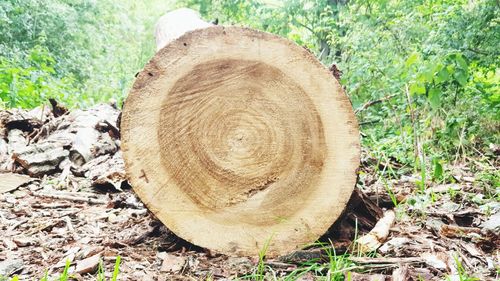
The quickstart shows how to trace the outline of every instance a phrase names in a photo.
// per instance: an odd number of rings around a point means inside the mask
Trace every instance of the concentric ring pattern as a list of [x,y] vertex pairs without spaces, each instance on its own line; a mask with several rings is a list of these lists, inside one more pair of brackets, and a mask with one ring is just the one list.
[[266,245],[268,257],[283,254],[313,242],[329,228],[341,214],[352,193],[356,180],[356,171],[359,165],[359,133],[350,102],[335,78],[310,52],[292,42],[274,35],[240,27],[215,26],[188,32],[162,48],[138,75],[124,105],[121,124],[123,154],[128,176],[134,190],[145,204],[169,229],[180,237],[195,244],[221,253],[243,255],[255,255]]
[[243,209],[233,215],[239,218],[249,211],[255,219],[254,224],[268,224],[269,220],[261,218],[273,210],[278,211],[273,217],[289,216],[295,210],[291,208],[281,208],[283,204],[306,192],[310,193],[322,168],[326,151],[322,123],[315,108],[310,99],[296,83],[274,67],[257,61],[235,60],[213,60],[196,66],[175,84],[162,105],[160,126],[158,131],[161,147],[162,163],[174,181],[193,202],[208,211],[221,212],[224,208],[243,203],[259,193],[266,192],[260,209],[252,210]]

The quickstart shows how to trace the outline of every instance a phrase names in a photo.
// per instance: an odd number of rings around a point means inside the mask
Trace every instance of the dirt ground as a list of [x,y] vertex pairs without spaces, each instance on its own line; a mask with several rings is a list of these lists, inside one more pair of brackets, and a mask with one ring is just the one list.
[[[121,257],[119,280],[229,280],[255,274],[259,261],[258,257],[232,257],[216,254],[188,243],[177,237],[161,224],[142,204],[126,181],[119,146],[118,111],[114,106],[100,105],[88,111],[57,112],[57,108],[48,109],[0,111],[0,193],[0,276],[19,276],[21,280],[40,280],[46,271],[51,276],[58,276],[69,260],[69,271],[76,280],[95,280],[100,259],[107,277],[111,276],[117,256]],[[409,175],[384,180],[377,176],[374,160],[364,151],[358,188],[382,207],[395,210],[396,220],[382,244],[375,252],[360,255],[355,252],[355,243],[348,247],[349,266],[338,271],[352,280],[473,280],[464,278],[474,276],[478,280],[498,280],[500,269],[500,203],[498,199],[498,187],[485,187],[476,176],[478,170],[492,169],[498,173],[498,163],[481,164],[466,159],[446,168],[453,176],[455,182],[443,184],[426,183],[426,191],[418,192],[418,177]],[[267,270],[266,279],[280,278],[305,267],[304,263],[314,260],[320,265],[327,256],[317,246],[289,256],[264,260]],[[321,271],[310,271],[289,280],[314,280],[328,277],[328,267]]]

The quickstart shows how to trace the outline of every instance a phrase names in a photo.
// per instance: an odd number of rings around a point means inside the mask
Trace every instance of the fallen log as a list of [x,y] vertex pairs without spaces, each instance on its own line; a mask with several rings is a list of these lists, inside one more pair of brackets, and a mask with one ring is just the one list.
[[[328,230],[342,213],[355,186],[360,157],[359,133],[356,120],[349,100],[332,74],[307,50],[287,40],[274,35],[246,28],[201,25],[195,31],[192,25],[177,22],[175,26],[158,24],[157,30],[158,52],[138,75],[124,106],[121,122],[122,147],[127,174],[135,191],[151,211],[171,230],[180,237],[197,245],[227,254],[254,255],[263,249],[271,256],[287,253],[313,242]],[[175,11],[173,17],[195,22],[192,13]],[[170,22],[167,15],[162,18],[163,23]]]

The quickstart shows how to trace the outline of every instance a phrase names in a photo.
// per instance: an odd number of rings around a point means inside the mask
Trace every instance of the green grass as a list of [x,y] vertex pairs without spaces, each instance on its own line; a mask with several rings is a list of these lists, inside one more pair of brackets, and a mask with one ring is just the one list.
[[[297,268],[284,276],[278,276],[277,272],[270,266],[266,265],[265,260],[265,255],[269,245],[269,240],[259,253],[259,261],[251,274],[240,277],[239,280],[260,280],[258,281],[269,280],[292,281],[309,274],[313,275],[316,280],[326,280],[330,281],[345,280],[345,273],[358,268],[350,259],[351,254],[346,253],[341,255],[337,254],[332,244],[318,242],[311,245],[310,246],[320,247],[326,254],[326,260],[312,259],[299,264]],[[361,254],[357,254],[358,257]]]
[[[59,277],[50,278],[47,271],[45,271],[44,276],[39,281],[67,281],[71,280],[76,277],[72,275],[68,272],[72,263],[68,260],[67,260],[63,271]],[[114,268],[110,281],[117,281],[120,270],[119,270],[121,262],[121,256],[117,256],[115,261]],[[96,281],[106,281],[103,260],[101,259],[99,263],[97,272]],[[20,277],[15,276],[9,280],[12,281],[18,281]],[[0,281],[8,280],[0,276]]]
[[[479,281],[480,279],[469,275],[459,259],[455,255],[454,259],[458,275],[460,281]],[[448,275],[447,280],[452,280]]]
[[254,280],[261,281],[265,280],[266,274],[266,269],[271,270],[273,269],[267,266],[266,266],[265,262],[266,254],[268,250],[270,242],[271,242],[272,236],[264,243],[263,248],[259,251],[258,256],[259,254],[259,260],[253,273],[245,276],[241,277],[241,279],[246,280]]

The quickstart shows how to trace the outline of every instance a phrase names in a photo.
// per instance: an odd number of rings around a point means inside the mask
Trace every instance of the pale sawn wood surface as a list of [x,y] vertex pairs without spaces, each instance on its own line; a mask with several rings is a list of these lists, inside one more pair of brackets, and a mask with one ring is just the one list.
[[233,255],[255,255],[268,244],[267,256],[284,254],[313,242],[328,229],[341,214],[355,186],[360,150],[358,127],[350,102],[339,84],[324,66],[307,50],[275,35],[239,27],[214,26],[189,32],[171,42],[159,51],[138,75],[124,106],[121,125],[122,135],[122,147],[129,179],[135,191],[152,212],[171,230],[183,239],[218,252]]

